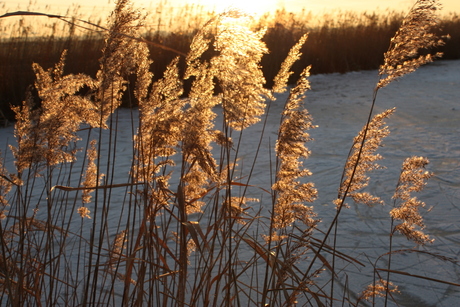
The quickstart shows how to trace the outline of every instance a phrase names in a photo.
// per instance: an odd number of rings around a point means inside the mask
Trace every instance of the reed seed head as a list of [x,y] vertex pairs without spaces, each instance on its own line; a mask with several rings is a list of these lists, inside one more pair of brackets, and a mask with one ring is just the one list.
[[407,239],[413,241],[419,245],[423,245],[427,243],[431,243],[435,240],[431,238],[422,231],[425,227],[422,217],[418,209],[425,207],[425,203],[411,196],[412,192],[418,192],[422,190],[426,184],[427,179],[429,179],[433,174],[425,170],[425,167],[429,162],[427,158],[414,156],[406,159],[403,163],[402,170],[400,176],[393,198],[396,201],[400,200],[400,205],[391,210],[390,214],[393,219],[401,221],[401,223],[396,225],[394,231],[397,231],[406,236]]
[[419,50],[427,49],[431,49],[444,44],[444,41],[431,31],[439,23],[437,15],[437,11],[441,8],[439,1],[435,0],[418,0],[405,19],[396,34],[391,40],[391,44],[389,49],[384,55],[384,63],[380,68],[379,73],[382,77],[378,83],[376,88],[382,88],[398,78],[415,71],[419,67],[432,61],[434,57],[440,57],[443,53],[436,53],[433,57],[431,54],[421,55]]

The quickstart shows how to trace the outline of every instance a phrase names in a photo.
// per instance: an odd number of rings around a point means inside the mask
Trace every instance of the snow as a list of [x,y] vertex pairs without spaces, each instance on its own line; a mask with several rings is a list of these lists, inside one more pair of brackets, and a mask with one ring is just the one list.
[[[355,289],[362,289],[372,281],[371,269],[372,265],[367,259],[374,259],[388,250],[388,235],[390,227],[389,211],[392,207],[391,197],[398,179],[401,164],[406,157],[417,155],[426,157],[431,161],[427,168],[434,173],[425,190],[417,195],[432,211],[422,210],[426,226],[425,232],[435,239],[434,243],[418,250],[442,255],[458,261],[460,254],[460,66],[460,61],[436,61],[378,91],[375,113],[396,107],[396,113],[386,121],[391,133],[384,141],[384,146],[379,152],[385,157],[380,163],[388,168],[371,173],[370,191],[385,200],[386,206],[367,207],[349,202],[351,208],[343,211],[339,219],[338,250],[357,259],[365,264],[366,268],[350,266],[345,270],[355,282]],[[313,205],[321,221],[320,229],[324,231],[335,214],[335,206],[331,203],[336,197],[342,171],[353,138],[366,122],[372,98],[373,90],[378,80],[377,71],[362,71],[343,74],[316,75],[310,77],[312,89],[307,94],[305,105],[318,128],[310,131],[314,140],[307,145],[312,152],[311,157],[303,165],[314,173],[308,180],[314,182],[319,191],[319,198]],[[460,300],[460,288],[429,281],[392,274],[393,282],[398,285],[402,293],[398,298],[403,306],[452,306]],[[394,255],[392,269],[399,270],[453,282],[460,280],[460,269],[457,265],[431,257],[423,253]],[[250,184],[266,189],[270,188],[269,168],[274,166],[273,146],[276,140],[280,115],[283,105],[282,96],[279,101],[271,104],[259,155]],[[116,169],[123,176],[115,176],[115,183],[124,183],[132,161],[132,141],[131,116],[137,116],[137,111],[121,109],[117,112],[118,119]],[[246,172],[252,165],[264,120],[249,129],[243,134],[240,156],[240,167]],[[0,129],[0,148],[4,154],[7,150],[7,144],[14,144],[13,127]],[[394,249],[413,248],[414,244],[397,235]],[[125,191],[121,188],[120,194],[113,197],[113,219],[117,220],[120,214],[117,210],[116,202],[123,199]],[[253,189],[250,196],[262,197],[261,205],[267,197],[260,189]],[[11,170],[12,158],[10,152],[6,156],[6,164]],[[384,269],[387,264],[382,260],[376,264]],[[81,168],[75,167],[76,172],[81,172]],[[107,144],[106,151],[111,149]]]

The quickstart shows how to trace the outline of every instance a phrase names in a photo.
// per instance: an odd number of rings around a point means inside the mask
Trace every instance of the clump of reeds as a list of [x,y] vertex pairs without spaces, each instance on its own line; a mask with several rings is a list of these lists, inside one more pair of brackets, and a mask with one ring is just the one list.
[[[290,49],[305,32],[309,32],[309,38],[303,48],[303,57],[294,63],[293,70],[296,75],[300,74],[305,66],[312,65],[312,74],[350,71],[368,69],[377,69],[382,62],[382,55],[388,48],[388,41],[398,28],[404,16],[402,12],[394,11],[367,13],[338,12],[334,14],[316,14],[306,11],[292,13],[285,10],[279,10],[274,13],[265,15],[256,20],[257,27],[268,27],[263,39],[271,53],[264,55],[261,63],[267,87],[271,87],[273,78],[277,73],[280,65]],[[5,35],[0,38],[0,58],[4,65],[0,66],[0,109],[10,121],[14,121],[14,113],[10,109],[10,105],[18,106],[24,99],[27,87],[34,82],[34,75],[30,68],[31,62],[36,62],[45,67],[49,67],[58,61],[63,49],[67,49],[66,68],[67,73],[84,73],[94,77],[99,68],[99,60],[104,43],[103,30],[106,23],[93,15],[87,24],[81,21],[82,13],[77,10],[72,10],[65,13],[62,20],[55,18],[45,18],[46,14],[36,17],[19,15],[12,18],[21,19],[16,23],[5,23],[9,20],[4,16]],[[168,3],[155,3],[155,10],[147,16],[140,34],[149,41],[148,45],[152,58],[157,59],[150,65],[156,81],[160,78],[167,65],[176,55],[171,49],[183,54],[189,52],[191,41],[200,28],[213,14],[196,5],[190,5],[180,8],[170,8]],[[446,45],[436,49],[444,53],[444,59],[460,59],[459,46],[459,17],[455,14],[441,16],[438,33],[449,33],[452,37]],[[185,93],[189,93],[190,81],[186,80],[184,86]],[[123,99],[123,106],[129,106],[136,102]],[[180,70],[185,69],[185,62],[179,61]],[[289,83],[296,83],[295,78],[291,76]],[[168,46],[168,49],[157,48],[159,45]],[[32,5],[31,10],[41,10]],[[181,23],[174,22],[180,18]],[[95,29],[87,32],[87,28]]]
[[[308,36],[303,34],[290,50],[273,80],[274,87],[268,90],[261,64],[268,49],[263,39],[267,29],[255,29],[253,20],[242,12],[231,10],[214,17],[195,34],[186,58],[174,57],[160,78],[153,81],[150,53],[145,40],[139,39],[143,18],[126,0],[119,0],[111,17],[98,72],[93,76],[82,74],[64,74],[65,52],[56,66],[46,70],[37,64],[33,65],[41,106],[34,106],[31,98],[15,109],[17,145],[11,147],[15,161],[15,174],[8,173],[0,162],[0,236],[2,241],[0,272],[2,297],[0,304],[60,305],[185,306],[251,306],[334,305],[337,300],[335,289],[343,269],[337,267],[337,257],[349,264],[363,265],[358,259],[340,252],[335,238],[340,226],[339,217],[349,198],[368,205],[383,204],[382,199],[363,190],[369,183],[368,172],[383,168],[376,162],[383,158],[376,152],[389,131],[384,122],[395,110],[389,109],[380,114],[372,114],[378,90],[429,60],[418,55],[420,48],[440,45],[438,38],[426,31],[433,24],[437,1],[418,1],[398,32],[380,70],[381,80],[376,86],[368,120],[353,142],[339,187],[334,220],[318,238],[320,220],[312,205],[318,193],[314,183],[304,181],[312,174],[303,164],[311,153],[305,144],[311,140],[308,130],[316,127],[303,102],[309,89],[310,66],[304,68],[296,84],[289,91],[282,113],[275,147],[276,167],[273,173],[266,171],[273,184],[260,189],[269,197],[258,199],[249,196],[254,165],[248,170],[241,166],[240,147],[248,129],[262,120],[267,108],[276,101],[275,93],[285,92]],[[398,231],[419,244],[430,242],[430,238],[415,227],[424,227],[419,210],[425,204],[409,194],[420,190],[430,175],[422,169],[428,163],[424,157],[406,159],[394,197],[402,203],[391,211],[389,264],[393,249],[393,237]],[[128,174],[120,174],[115,165],[120,155],[118,129],[129,129],[118,124],[116,111],[129,87],[132,91],[131,99],[138,108],[138,126],[132,125],[131,167]],[[345,295],[339,299],[358,306],[362,299],[371,300],[394,293],[388,265],[388,275],[377,279],[355,300]],[[318,281],[328,271],[331,277],[326,287]],[[185,79],[191,84],[188,98],[183,97]],[[215,118],[222,117],[222,126],[215,127]],[[84,151],[80,148],[84,133],[87,140]],[[261,143],[254,145],[258,156]],[[262,201],[260,208],[250,205]],[[412,34],[420,34],[421,42]],[[114,207],[115,199],[122,204]]]

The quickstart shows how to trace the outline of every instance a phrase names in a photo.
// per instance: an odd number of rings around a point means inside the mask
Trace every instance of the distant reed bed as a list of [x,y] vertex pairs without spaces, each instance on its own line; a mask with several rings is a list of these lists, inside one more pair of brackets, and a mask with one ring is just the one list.
[[[319,16],[303,11],[296,14],[281,10],[271,14],[267,14],[254,21],[258,28],[269,27],[262,40],[266,43],[271,53],[264,55],[261,64],[269,87],[289,49],[304,33],[309,32],[309,39],[302,48],[303,56],[293,67],[294,75],[289,81],[293,84],[305,66],[312,65],[312,74],[337,72],[341,73],[358,70],[377,69],[383,62],[382,54],[387,50],[389,40],[399,26],[404,16],[402,12],[389,11],[378,13],[366,13],[338,12],[328,15]],[[41,63],[44,67],[50,67],[58,61],[62,51],[67,49],[66,73],[83,73],[94,76],[99,67],[99,60],[104,42],[104,37],[100,29],[80,22],[75,23],[91,30],[86,30],[70,23],[44,17],[34,19],[35,23],[46,21],[46,26],[38,27],[28,20],[29,16],[16,17],[17,23],[9,25],[0,41],[0,59],[3,64],[0,68],[0,109],[10,120],[15,117],[9,105],[17,105],[24,100],[26,90],[34,81],[34,74],[31,68],[33,62]],[[150,13],[140,35],[149,41],[169,47],[183,53],[189,52],[191,40],[203,24],[210,18],[211,14],[200,7],[193,5],[174,10],[160,6]],[[438,35],[450,33],[451,38],[438,50],[444,53],[443,59],[460,59],[460,19],[457,14],[442,15]],[[155,80],[160,78],[168,63],[174,58],[176,54],[149,44],[149,50],[155,60],[152,66]],[[76,20],[81,17],[77,8],[67,13],[68,21]],[[97,25],[102,25],[102,21],[93,15],[91,22]],[[182,71],[185,67],[185,62],[181,60],[178,65]],[[191,84],[186,83],[186,95]],[[179,17],[182,23],[173,23]]]
[[[47,67],[33,59],[34,86],[21,104],[12,108],[15,115],[15,142],[0,157],[0,306],[300,306],[372,305],[384,306],[398,302],[399,286],[392,281],[395,274],[459,288],[459,283],[397,270],[392,259],[402,254],[408,257],[421,255],[445,262],[456,261],[417,247],[428,245],[433,241],[424,226],[425,203],[416,196],[433,174],[425,169],[429,160],[415,155],[404,160],[387,211],[388,234],[382,243],[386,252],[374,259],[364,251],[349,255],[342,253],[337,237],[341,230],[340,218],[350,202],[371,207],[384,204],[383,198],[369,191],[370,172],[384,169],[378,162],[383,158],[378,152],[389,132],[386,121],[396,110],[391,108],[375,115],[374,109],[380,89],[442,55],[425,52],[443,46],[445,41],[434,32],[439,24],[437,0],[418,0],[388,40],[366,122],[353,140],[337,186],[337,194],[330,197],[334,218],[325,226],[313,205],[321,188],[310,181],[312,173],[303,165],[309,157],[310,129],[317,128],[303,101],[309,88],[310,65],[304,66],[291,87],[291,79],[313,34],[303,33],[302,25],[293,23],[264,28],[242,12],[232,10],[212,17],[186,39],[172,39],[172,33],[148,42],[141,37],[157,34],[145,34],[142,16],[127,0],[119,0],[109,19],[94,73],[68,72],[67,65],[73,50],[62,51],[54,64]],[[274,143],[262,144],[265,124],[250,146],[256,154],[253,161],[245,161],[240,148],[256,123],[266,123],[267,109],[280,98],[283,106]],[[270,31],[284,39],[287,32],[293,36],[271,80],[263,69]],[[369,274],[365,285],[355,283],[345,272],[349,265]],[[126,101],[135,106],[129,122],[120,122],[117,110]],[[261,170],[255,169],[260,155],[268,155],[271,167]],[[171,58],[154,78],[153,63],[165,60],[166,50]],[[63,44],[86,44],[94,38],[58,41]],[[253,185],[256,170],[265,180],[263,186]],[[119,171],[116,161],[128,161],[127,172]],[[408,240],[416,247],[400,250],[401,240]],[[132,131],[129,140],[119,138],[120,130]],[[332,32],[336,29],[329,24],[322,30]],[[289,41],[277,41],[284,48]]]

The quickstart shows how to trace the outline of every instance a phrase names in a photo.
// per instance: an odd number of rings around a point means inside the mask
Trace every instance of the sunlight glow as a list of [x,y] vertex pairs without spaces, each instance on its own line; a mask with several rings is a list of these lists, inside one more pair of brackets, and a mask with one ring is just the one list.
[[[250,14],[259,15],[279,9],[285,8],[288,12],[297,12],[303,9],[319,14],[336,10],[346,11],[349,10],[353,11],[384,12],[388,8],[398,11],[406,11],[414,4],[416,0],[388,0],[384,1],[374,0],[278,0],[266,0],[262,1],[254,0],[150,0],[132,0],[135,7],[140,8],[158,7],[158,6],[179,8],[191,4],[204,7],[205,9],[220,13],[232,7],[240,9]],[[42,11],[45,9],[48,13],[57,14],[65,14],[69,8],[78,7],[78,11],[84,15],[101,14],[100,12],[111,11],[115,4],[116,0],[71,0],[67,1],[57,0],[18,0],[14,1],[0,1],[4,11],[25,11],[29,10]],[[442,13],[455,12],[460,13],[460,0],[442,0],[443,8]]]
[[219,1],[219,2],[212,0],[200,0],[199,3],[214,10],[217,13],[233,8],[239,9],[247,13],[255,15],[260,15],[267,12],[276,10],[281,1],[277,0],[264,0],[263,2],[259,1],[252,0],[237,0]]

